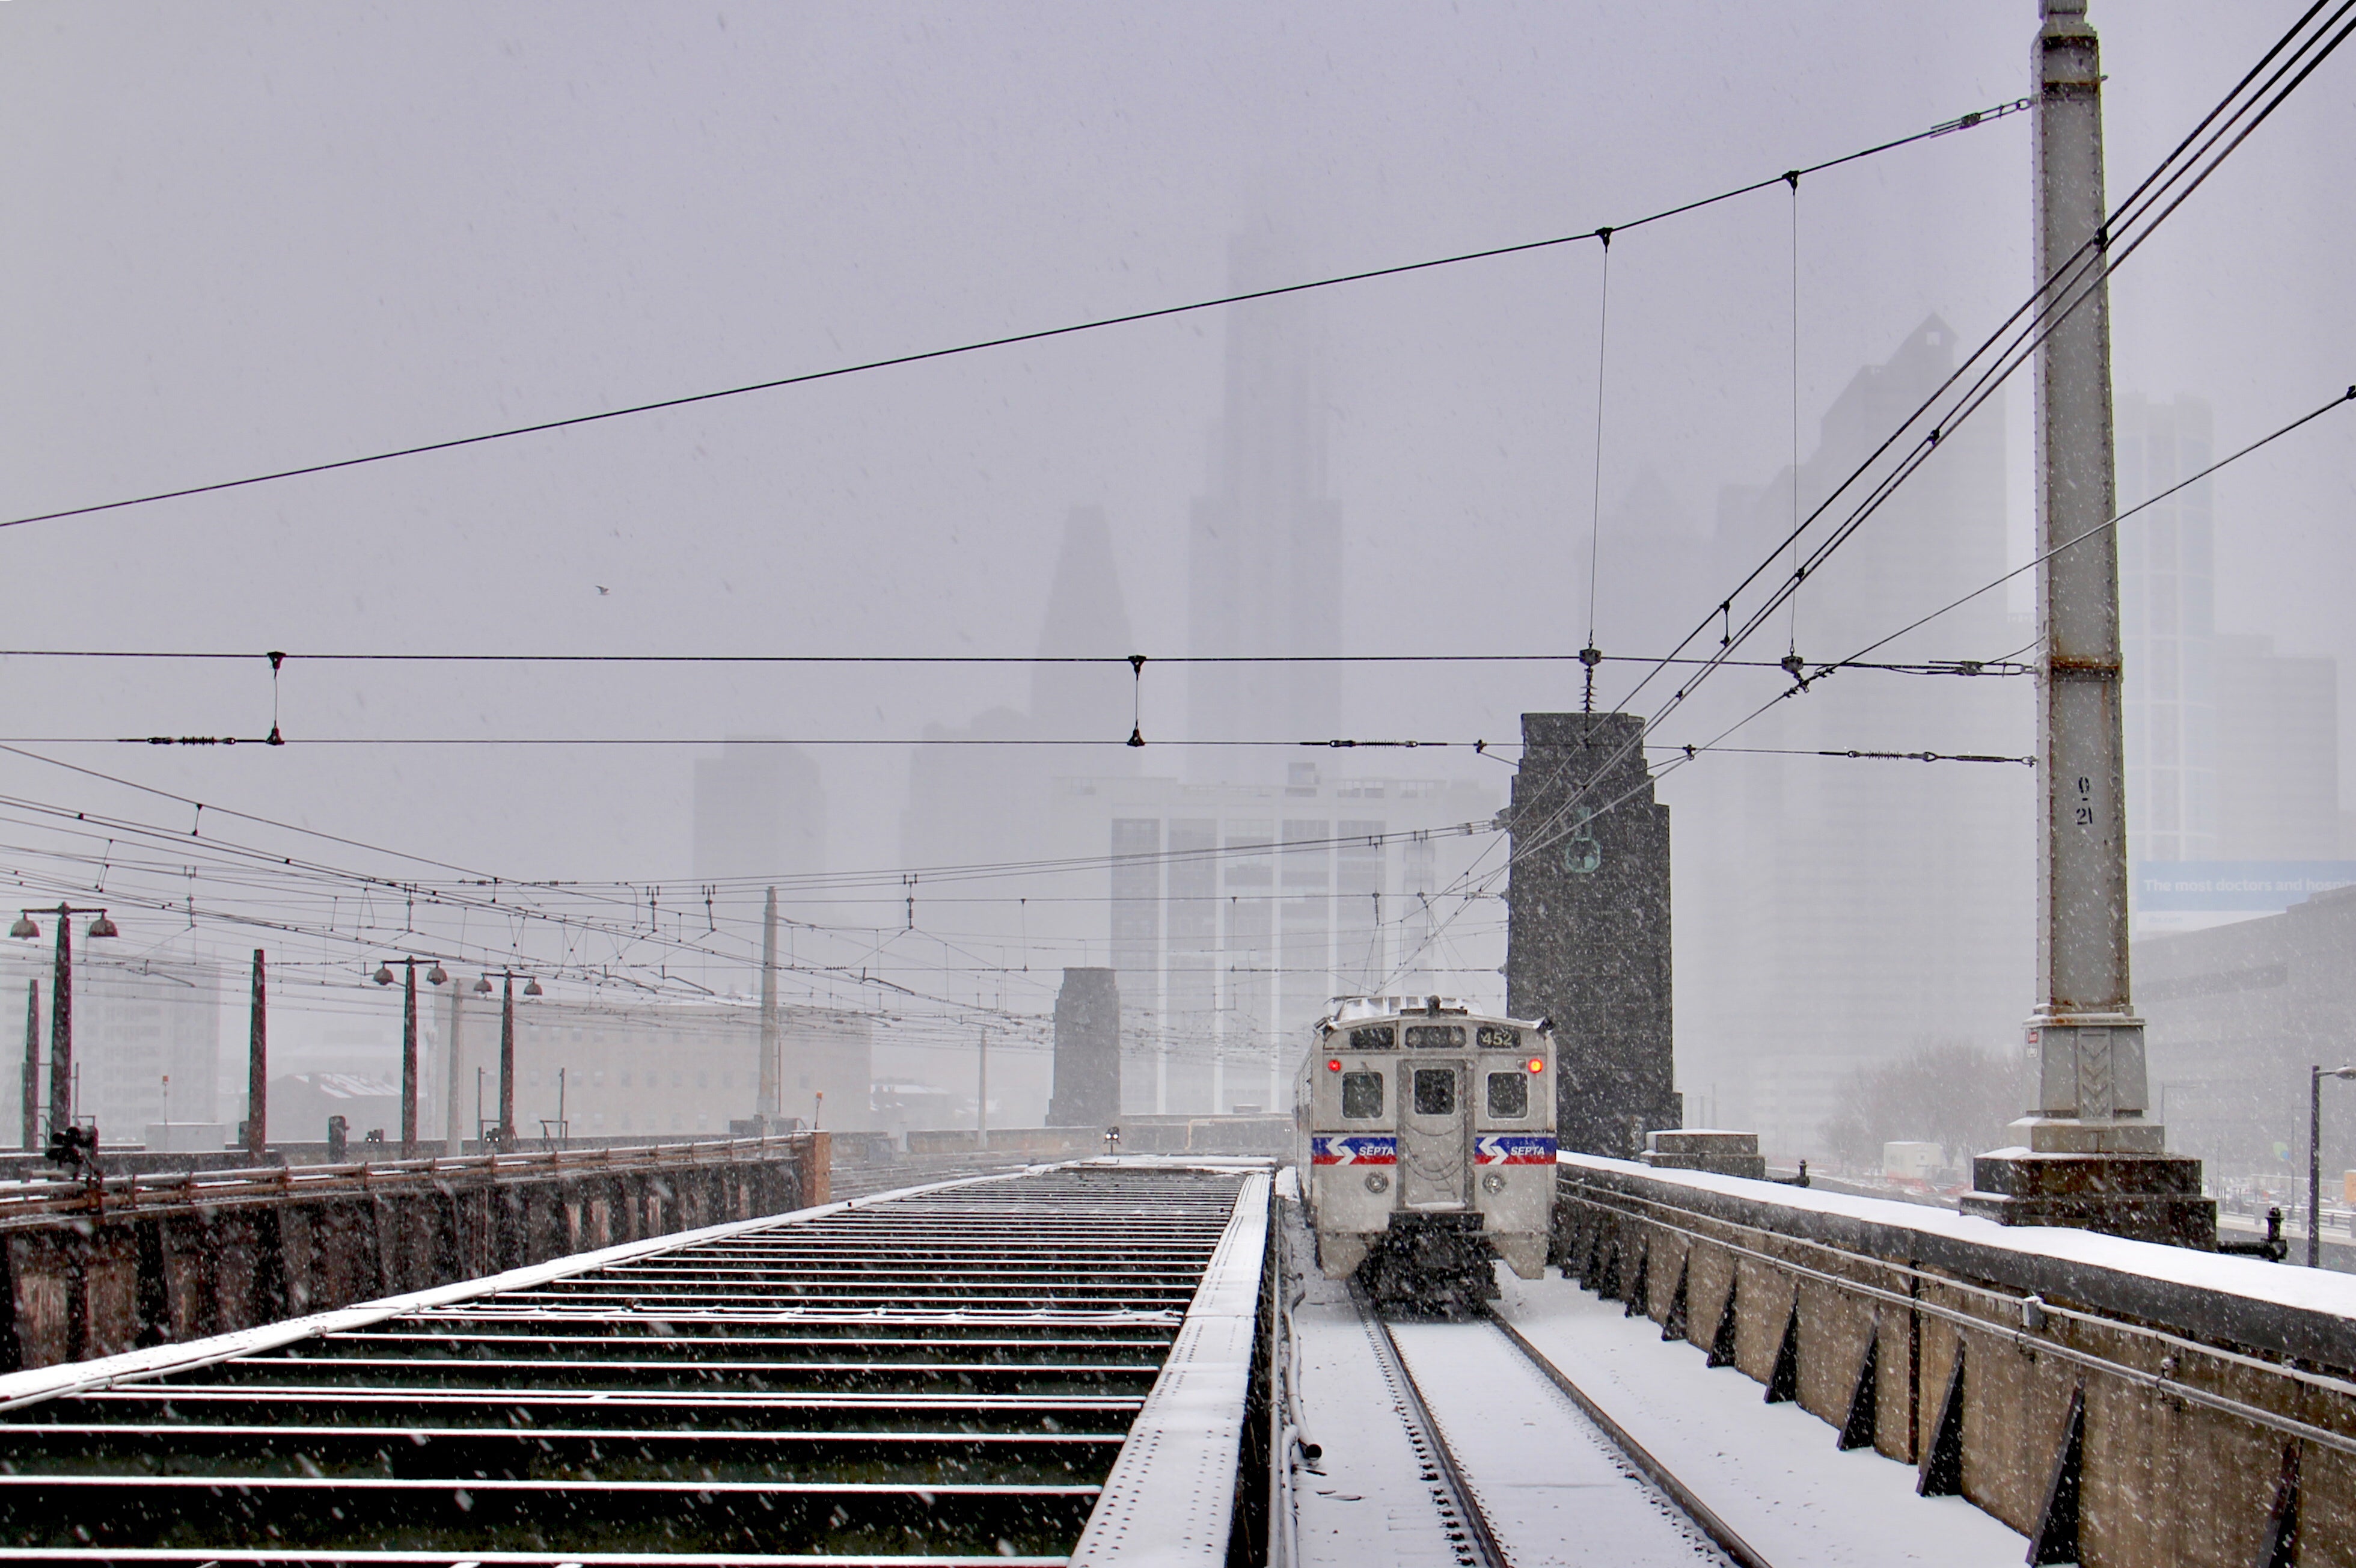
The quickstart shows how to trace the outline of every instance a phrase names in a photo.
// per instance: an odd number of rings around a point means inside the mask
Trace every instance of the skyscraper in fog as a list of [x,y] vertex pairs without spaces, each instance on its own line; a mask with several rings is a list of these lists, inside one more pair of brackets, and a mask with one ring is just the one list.
[[[1772,701],[1790,682],[1773,669],[1727,672],[1668,739],[1707,740],[1763,703],[1771,708],[1726,741],[1758,754],[1704,756],[1671,776],[1661,793],[1676,807],[1678,1078],[1688,1101],[1723,1125],[1755,1126],[1774,1151],[1814,1149],[1847,1076],[1915,1047],[1954,1043],[1997,1050],[2014,1047],[2031,992],[2032,772],[2019,764],[1854,759],[1815,754],[1865,751],[2026,756],[2032,748],[2029,679],[1847,670],[1784,702]],[[2003,412],[1995,403],[1942,442],[1935,456],[1804,587],[1793,612],[1751,646],[1766,660],[1793,648],[1812,662],[1841,659],[2006,571],[2006,468]],[[1721,503],[1711,581],[1730,582],[1772,553],[1804,508],[1817,504],[1948,375],[1954,362],[1953,334],[1934,317],[1908,335],[1887,362],[1860,370],[1825,413],[1815,454],[1763,488],[1729,491]],[[2008,616],[2001,594],[1987,594],[1871,656],[1890,662],[2033,658],[2033,629]]]
[[782,878],[819,874],[825,869],[826,808],[818,763],[807,754],[790,746],[731,739],[719,757],[698,758],[694,764],[692,868],[697,879]]
[[2152,499],[2211,462],[2211,413],[2204,401],[2182,396],[2166,404],[2127,393],[2115,399],[2116,495],[2122,510],[2150,502],[2118,531],[2129,863],[2197,861],[2215,857],[2218,831],[2212,486],[2205,478],[2161,499]]
[[936,745],[913,748],[908,806],[902,822],[903,865],[916,868],[1036,860],[1054,837],[1053,781],[1062,774],[1122,774],[1135,769],[1127,752],[1027,744],[1041,741],[1122,741],[1132,722],[1132,671],[1124,665],[1056,663],[1058,658],[1121,659],[1134,650],[1107,516],[1099,507],[1075,507],[1068,514],[1046,592],[1026,709],[995,706],[962,726],[928,725],[926,736],[934,741],[988,740],[1026,743],[1012,745]]
[[2121,509],[2144,508],[2119,526],[2128,838],[2137,934],[2217,923],[2265,912],[2276,905],[2261,897],[2245,908],[2223,908],[2229,900],[2155,896],[2155,889],[2212,881],[2279,880],[2254,874],[2249,863],[2319,863],[2340,855],[2337,670],[2331,658],[2286,656],[2266,636],[2226,634],[2216,625],[2216,521],[2211,480],[2184,481],[2214,461],[2211,411],[2205,401],[2182,393],[2166,403],[2128,393],[2116,400],[2118,493]]
[[[1340,508],[1326,489],[1329,406],[1324,388],[1322,311],[1312,295],[1290,295],[1229,307],[1226,312],[1224,408],[1213,447],[1209,488],[1194,506],[1189,538],[1189,651],[1196,657],[1329,655],[1341,652],[1342,553]],[[1313,739],[1338,734],[1341,686],[1336,664],[1195,665],[1189,674],[1189,735],[1199,739]],[[1243,290],[1292,280],[1282,246],[1264,233],[1237,240],[1231,251],[1232,284]],[[1189,760],[1190,775],[1205,779],[1258,777],[1251,753],[1200,747]]]

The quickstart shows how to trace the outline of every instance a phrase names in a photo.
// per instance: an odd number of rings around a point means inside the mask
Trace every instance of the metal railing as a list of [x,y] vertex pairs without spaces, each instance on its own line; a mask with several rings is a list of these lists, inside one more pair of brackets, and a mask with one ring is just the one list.
[[510,1180],[659,1172],[732,1165],[780,1153],[809,1141],[815,1134],[804,1133],[582,1150],[532,1151],[310,1165],[285,1165],[103,1176],[96,1179],[0,1182],[0,1230],[67,1217],[157,1211],[192,1206],[282,1201],[291,1197],[376,1197],[439,1190],[458,1180],[472,1186]]

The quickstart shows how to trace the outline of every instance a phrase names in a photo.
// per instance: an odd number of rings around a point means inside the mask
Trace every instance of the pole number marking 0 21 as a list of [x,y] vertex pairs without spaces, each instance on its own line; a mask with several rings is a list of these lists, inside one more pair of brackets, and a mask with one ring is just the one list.
[[2090,828],[2094,822],[2094,811],[2091,800],[2091,778],[2081,775],[2076,780],[2076,787],[2080,799],[2074,811],[2074,820],[2077,825]]

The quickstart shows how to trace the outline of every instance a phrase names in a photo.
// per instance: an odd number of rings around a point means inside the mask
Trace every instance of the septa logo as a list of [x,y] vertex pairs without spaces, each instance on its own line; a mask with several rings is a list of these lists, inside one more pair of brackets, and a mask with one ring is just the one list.
[[1369,1134],[1314,1134],[1312,1139],[1312,1164],[1319,1165],[1395,1165],[1397,1161],[1397,1140],[1395,1136]]

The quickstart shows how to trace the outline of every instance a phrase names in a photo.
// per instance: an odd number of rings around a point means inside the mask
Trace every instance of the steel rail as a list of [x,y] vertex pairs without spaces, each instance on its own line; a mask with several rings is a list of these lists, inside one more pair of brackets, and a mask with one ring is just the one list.
[[1742,1568],[1772,1568],[1766,1559],[1645,1447],[1514,1326],[1492,1312],[1488,1319],[1541,1375],[1569,1399],[1649,1481],[1690,1518],[1715,1544]]
[[1365,1290],[1354,1279],[1349,1292],[1385,1378],[1398,1396],[1397,1405],[1411,1445],[1428,1467],[1425,1478],[1460,1563],[1465,1568],[1512,1568],[1446,1439],[1430,1412],[1387,1324],[1384,1322]]

